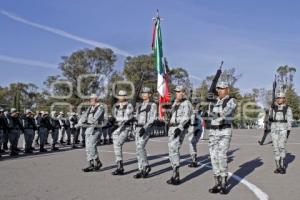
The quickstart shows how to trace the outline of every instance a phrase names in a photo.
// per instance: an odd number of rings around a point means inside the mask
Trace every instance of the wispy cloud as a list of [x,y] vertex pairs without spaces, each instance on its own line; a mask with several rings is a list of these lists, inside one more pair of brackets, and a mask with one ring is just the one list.
[[54,69],[58,67],[57,66],[56,64],[48,63],[36,60],[31,60],[20,58],[13,57],[5,55],[0,54],[0,61],[2,61],[12,63],[25,65],[39,67],[46,68],[50,68]]
[[86,44],[97,47],[108,48],[112,49],[115,53],[126,57],[128,56],[132,56],[133,55],[126,51],[125,51],[111,45],[92,40],[81,37],[70,33],[60,29],[58,29],[44,25],[33,22],[6,11],[5,10],[1,10],[0,13],[5,16],[15,21],[34,27],[45,31],[50,32],[57,35],[70,39]]

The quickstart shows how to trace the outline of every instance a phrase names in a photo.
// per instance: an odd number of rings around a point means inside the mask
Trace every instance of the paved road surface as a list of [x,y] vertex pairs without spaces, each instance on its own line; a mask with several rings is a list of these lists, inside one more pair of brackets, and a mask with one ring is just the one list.
[[71,150],[68,146],[62,151],[54,153],[38,154],[31,156],[22,156],[11,159],[5,156],[0,162],[0,200],[128,200],[147,200],[170,199],[175,200],[192,199],[215,199],[246,200],[251,199],[300,200],[300,162],[296,155],[300,153],[300,129],[294,129],[287,144],[288,154],[287,160],[289,164],[286,175],[277,175],[273,173],[274,168],[273,153],[271,144],[260,146],[256,143],[261,137],[262,130],[235,130],[229,154],[229,170],[234,175],[229,178],[231,192],[226,196],[209,194],[208,190],[213,184],[212,174],[208,154],[207,141],[201,141],[198,148],[199,156],[202,166],[192,170],[186,166],[190,161],[188,153],[187,137],[181,150],[182,166],[180,170],[181,174],[182,184],[178,186],[171,186],[166,184],[166,180],[171,176],[171,170],[167,156],[167,137],[154,138],[149,141],[148,148],[152,170],[149,178],[140,180],[133,179],[133,175],[138,171],[135,156],[135,147],[134,142],[125,143],[124,149],[126,175],[115,177],[110,174],[115,168],[112,145],[99,146],[101,159],[104,165],[100,172],[84,173],[80,169],[86,165],[84,149]]

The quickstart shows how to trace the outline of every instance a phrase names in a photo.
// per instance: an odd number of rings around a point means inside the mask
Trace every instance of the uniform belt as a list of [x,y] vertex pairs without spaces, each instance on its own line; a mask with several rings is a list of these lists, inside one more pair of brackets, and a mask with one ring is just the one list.
[[211,127],[210,128],[214,130],[220,129],[218,130],[223,129],[229,128],[233,127],[229,124],[225,124],[221,125],[211,125]]
[[271,120],[271,122],[280,123],[287,123],[287,120]]
[[142,127],[145,126],[141,124],[137,124],[136,127]]
[[172,123],[168,126],[173,127],[175,127],[179,125],[179,123]]

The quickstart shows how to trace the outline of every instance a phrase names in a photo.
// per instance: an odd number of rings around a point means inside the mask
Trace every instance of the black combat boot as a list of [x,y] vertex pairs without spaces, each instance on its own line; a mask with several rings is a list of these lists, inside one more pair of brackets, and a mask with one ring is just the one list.
[[40,150],[38,151],[43,152],[47,152],[47,151],[44,147],[44,145],[40,145]]
[[279,162],[280,168],[280,174],[285,174],[286,172],[286,168],[284,160],[284,158],[281,158]]
[[14,149],[16,148],[11,147],[10,152],[10,156],[18,156],[18,152]]
[[102,166],[102,164],[98,156],[97,159],[96,157],[94,164],[95,162],[94,170],[96,171],[100,170],[100,169]]
[[113,173],[112,171],[112,175],[123,175],[124,174],[123,161],[118,161],[117,164],[117,168]]
[[55,147],[55,144],[52,144],[52,151],[58,151],[60,149],[57,147]]
[[143,178],[147,178],[151,170],[151,168],[149,165],[145,167],[142,172],[143,172],[142,177]]
[[189,164],[188,167],[193,168],[194,168],[198,167],[197,160],[197,155],[195,154],[191,156],[192,158],[192,163]]
[[213,187],[209,189],[209,192],[215,194],[215,193],[219,193],[220,192],[221,184],[221,177],[219,176],[214,175],[216,176],[214,176],[215,184]]
[[93,160],[90,160],[89,162],[89,166],[85,168],[82,169],[83,172],[89,172],[94,171],[94,165]]
[[25,154],[29,154],[33,153],[31,149],[27,147],[25,147],[25,151],[24,152]]
[[279,160],[275,160],[276,168],[274,171],[274,173],[278,174],[279,173],[281,172],[280,165],[280,161]]
[[180,183],[179,167],[178,165],[177,167],[173,167],[173,174],[171,178],[167,181],[168,184],[175,185],[179,185]]
[[139,170],[138,173],[133,176],[133,178],[138,179],[142,178],[143,176],[143,170]]
[[221,183],[220,194],[224,194],[222,195],[228,194],[228,189],[227,176],[223,177],[221,177]]

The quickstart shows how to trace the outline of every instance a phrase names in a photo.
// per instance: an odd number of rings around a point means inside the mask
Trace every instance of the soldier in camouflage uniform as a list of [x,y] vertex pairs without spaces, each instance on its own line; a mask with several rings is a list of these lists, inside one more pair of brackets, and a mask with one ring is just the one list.
[[210,155],[214,176],[215,184],[208,192],[213,193],[228,194],[227,184],[228,170],[227,156],[227,152],[229,148],[232,135],[232,120],[236,106],[235,100],[229,96],[229,86],[227,82],[220,81],[217,85],[218,98],[216,103],[208,113],[212,120],[211,123],[211,129],[209,135],[209,149]]
[[33,153],[32,149],[32,145],[34,138],[35,131],[37,130],[37,126],[35,122],[34,115],[33,117],[33,112],[30,110],[26,110],[26,116],[22,119],[24,130],[25,148],[25,153]]
[[113,140],[113,145],[117,164],[117,168],[113,173],[112,171],[112,175],[124,175],[123,160],[122,147],[126,140],[131,129],[131,126],[129,122],[132,120],[133,108],[132,104],[128,103],[127,98],[127,92],[121,89],[118,93],[118,102],[114,105],[112,114],[115,119],[115,122],[118,127],[112,134]]
[[155,103],[149,101],[152,94],[150,88],[146,87],[144,87],[141,92],[141,97],[143,100],[142,104],[138,106],[137,105],[136,118],[137,123],[135,127],[135,135],[136,149],[138,164],[138,168],[139,172],[135,175],[134,174],[134,178],[146,178],[151,170],[151,169],[149,165],[147,157],[147,153],[145,147],[149,139],[152,128],[153,123],[156,118],[157,111],[157,107]]
[[192,102],[192,103],[194,107],[191,117],[191,121],[188,131],[189,149],[192,161],[193,162],[189,164],[188,167],[195,168],[198,166],[197,161],[197,144],[202,134],[203,129],[202,128],[202,121],[201,112],[199,109],[200,103],[200,99],[194,99]]
[[271,131],[271,135],[273,143],[274,152],[275,158],[276,168],[274,172],[275,173],[285,174],[286,172],[285,160],[286,154],[286,145],[287,135],[290,131],[293,118],[293,116],[291,108],[286,104],[286,101],[285,94],[281,92],[276,95],[276,99],[269,112],[270,113]]
[[169,138],[168,146],[169,150],[169,157],[173,170],[173,174],[171,178],[166,182],[169,184],[176,185],[180,184],[179,168],[180,166],[180,148],[181,146],[190,123],[190,118],[192,114],[192,106],[190,101],[186,99],[186,89],[182,86],[177,86],[175,89],[176,94],[176,98],[174,103],[172,106],[172,115],[170,121],[168,134]]
[[82,127],[86,127],[85,134],[85,143],[87,158],[87,160],[89,164],[87,167],[82,169],[85,172],[97,171],[98,170],[102,167],[102,164],[99,158],[98,152],[97,149],[98,138],[101,133],[103,125],[105,122],[105,109],[104,105],[100,104],[98,101],[98,97],[96,94],[92,94],[91,97],[90,102],[90,106],[85,113],[82,114],[78,122],[79,123],[74,126],[77,128]]

